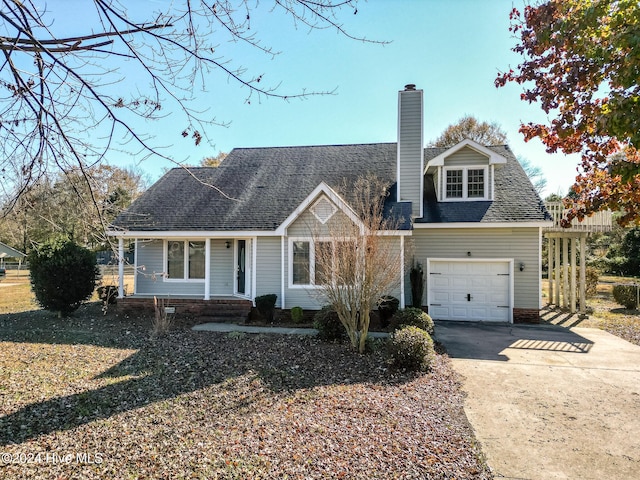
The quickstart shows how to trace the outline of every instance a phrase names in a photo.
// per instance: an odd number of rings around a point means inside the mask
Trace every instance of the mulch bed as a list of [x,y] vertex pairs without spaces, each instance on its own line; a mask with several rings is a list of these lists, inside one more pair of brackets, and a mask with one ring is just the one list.
[[327,344],[310,337],[195,332],[179,327],[163,337],[150,338],[150,320],[118,317],[114,312],[103,316],[96,306],[81,310],[73,318],[58,320],[41,311],[0,316],[0,477],[16,479],[117,478],[219,478],[258,479],[385,478],[485,479],[491,477],[464,413],[460,383],[446,355],[439,355],[430,373],[419,375],[390,370],[382,350],[366,355],[352,354],[345,344]]

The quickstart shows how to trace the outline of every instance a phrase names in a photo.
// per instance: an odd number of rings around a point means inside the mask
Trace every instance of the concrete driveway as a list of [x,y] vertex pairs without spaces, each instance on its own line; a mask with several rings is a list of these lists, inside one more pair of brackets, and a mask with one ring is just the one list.
[[640,479],[640,348],[598,329],[546,326],[495,325],[446,322],[437,322],[435,338],[445,345],[455,368],[463,377],[463,388],[467,393],[465,410],[496,478],[523,479]]

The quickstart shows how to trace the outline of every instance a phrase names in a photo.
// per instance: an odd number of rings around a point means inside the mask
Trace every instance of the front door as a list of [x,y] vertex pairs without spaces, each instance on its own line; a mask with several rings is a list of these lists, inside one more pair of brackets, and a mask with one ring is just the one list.
[[246,240],[237,240],[237,262],[236,266],[237,278],[236,293],[243,295],[247,292],[246,291]]

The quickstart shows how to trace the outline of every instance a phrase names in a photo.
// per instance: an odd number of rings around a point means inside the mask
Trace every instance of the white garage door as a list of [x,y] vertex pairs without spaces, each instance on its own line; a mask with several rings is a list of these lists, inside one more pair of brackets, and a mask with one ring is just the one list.
[[440,320],[483,321],[507,322],[511,321],[510,268],[510,261],[483,260],[479,261],[429,260],[429,313],[432,318]]

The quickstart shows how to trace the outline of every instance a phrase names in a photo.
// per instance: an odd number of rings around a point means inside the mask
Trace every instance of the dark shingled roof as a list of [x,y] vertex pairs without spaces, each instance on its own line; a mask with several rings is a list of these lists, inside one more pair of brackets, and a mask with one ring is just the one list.
[[[395,196],[397,143],[391,143],[348,145],[258,148],[239,148],[232,151],[219,167],[177,168],[169,171],[113,222],[113,228],[137,231],[173,231],[182,230],[205,231],[270,231],[277,228],[322,181],[337,190],[346,182],[350,184],[362,175],[372,173],[393,183],[385,210],[401,216],[405,220],[400,228],[410,228],[411,205],[406,202],[398,203],[391,201]],[[542,204],[521,167],[507,147],[491,147],[509,159],[508,164],[496,169],[495,202],[434,203],[433,184],[427,180],[425,190],[425,219],[419,222],[479,222],[539,221],[546,219]],[[425,160],[435,157],[443,149],[425,149]],[[219,187],[230,199],[211,186]]]

